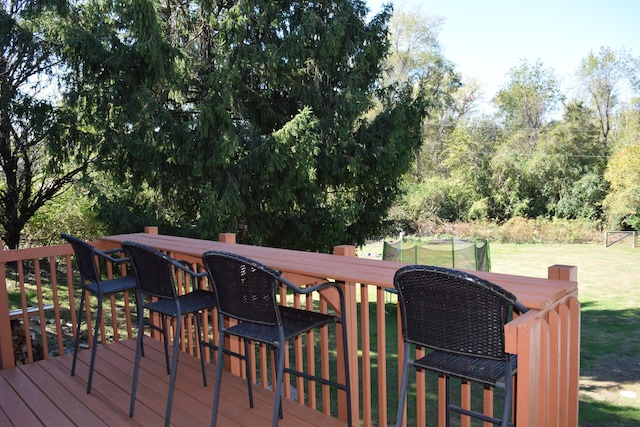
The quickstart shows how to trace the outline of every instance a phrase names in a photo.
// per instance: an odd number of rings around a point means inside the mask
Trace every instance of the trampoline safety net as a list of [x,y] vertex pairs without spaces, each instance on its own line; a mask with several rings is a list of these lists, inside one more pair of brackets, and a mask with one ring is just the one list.
[[481,271],[491,271],[489,244],[488,240],[480,241],[468,241],[454,238],[454,239],[437,240],[431,241],[421,246],[403,246],[402,240],[392,243],[384,242],[383,251],[383,259],[388,260],[416,264]]

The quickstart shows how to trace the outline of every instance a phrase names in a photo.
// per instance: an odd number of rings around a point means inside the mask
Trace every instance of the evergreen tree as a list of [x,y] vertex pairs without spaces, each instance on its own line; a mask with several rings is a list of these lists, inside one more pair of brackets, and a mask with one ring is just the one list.
[[[180,224],[180,233],[212,238],[222,231],[238,231],[243,242],[325,251],[338,243],[360,243],[383,230],[385,216],[399,190],[400,177],[407,171],[421,142],[421,127],[429,101],[425,84],[380,84],[383,62],[388,52],[387,25],[391,11],[388,6],[370,20],[363,0],[309,2],[260,0],[238,1],[92,1],[82,3],[62,35],[72,73],[67,74],[68,102],[79,106],[83,123],[99,137],[100,169],[112,173],[119,191],[104,192],[101,211],[115,222],[113,231],[132,231],[138,217],[147,221],[150,213],[163,223]],[[375,98],[382,102],[382,111],[369,117]]]

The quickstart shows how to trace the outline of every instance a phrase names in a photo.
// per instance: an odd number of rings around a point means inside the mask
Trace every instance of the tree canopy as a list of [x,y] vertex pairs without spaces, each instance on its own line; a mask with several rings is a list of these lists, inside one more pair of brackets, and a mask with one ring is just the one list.
[[[82,2],[59,33],[64,57],[69,65],[66,76],[66,103],[77,105],[82,124],[96,133],[87,142],[95,145],[100,169],[113,177],[113,191],[101,191],[100,210],[116,231],[130,231],[155,216],[156,222],[177,225],[181,232],[211,238],[224,231],[236,231],[244,242],[326,251],[336,244],[361,242],[384,229],[386,214],[399,191],[399,182],[422,143],[422,123],[432,98],[424,79],[380,85],[384,62],[389,50],[387,31],[391,10],[388,6],[370,20],[364,0],[310,2],[254,0],[238,2],[218,1],[161,2],[149,1],[92,1]],[[370,115],[375,105],[383,107]]]
[[[56,1],[10,1],[1,3],[0,10],[0,176],[0,225],[2,229],[2,239],[9,248],[17,248],[20,243],[21,234],[27,222],[32,219],[39,209],[66,190],[80,175],[90,160],[76,151],[76,146],[70,136],[75,131],[75,115],[64,105],[59,104],[50,89],[53,84],[53,72],[60,62],[53,45],[42,31],[51,15],[65,14],[64,4]],[[74,159],[75,163],[69,163],[68,159]]]
[[[0,77],[0,226],[7,245],[17,247],[22,230],[46,229],[44,221],[72,231],[82,222],[97,233],[122,233],[157,224],[164,233],[213,238],[220,232],[237,232],[240,242],[327,252],[336,244],[360,244],[398,227],[410,232],[426,221],[508,221],[515,217],[582,220],[637,227],[638,208],[633,168],[639,139],[637,66],[640,58],[604,47],[587,55],[576,75],[582,90],[567,100],[552,69],[525,59],[511,69],[494,99],[495,112],[476,111],[482,92],[478,81],[468,81],[444,55],[437,37],[443,20],[385,6],[372,16],[363,0],[342,0],[330,2],[162,0],[48,0],[2,2]],[[64,206],[87,214],[55,216]],[[52,241],[43,232],[22,241]],[[74,197],[59,196],[73,185]]]

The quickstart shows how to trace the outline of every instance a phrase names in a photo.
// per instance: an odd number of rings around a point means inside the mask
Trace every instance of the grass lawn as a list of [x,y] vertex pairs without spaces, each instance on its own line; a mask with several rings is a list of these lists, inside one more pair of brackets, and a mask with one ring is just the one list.
[[[555,264],[574,265],[578,267],[579,296],[582,308],[581,361],[579,427],[627,427],[640,426],[640,248],[633,249],[630,242],[621,242],[608,248],[595,244],[506,244],[490,243],[492,272],[538,277],[547,277],[547,266]],[[381,254],[381,247],[372,244],[360,249],[359,254]]]
[[500,273],[515,273],[521,275],[546,277],[546,266],[554,264],[576,265],[578,269],[579,295],[582,311],[580,401],[580,426],[589,427],[594,426],[640,426],[640,248],[632,249],[630,242],[621,242],[607,248],[602,245],[575,245],[557,244],[537,245],[491,244],[492,271]]

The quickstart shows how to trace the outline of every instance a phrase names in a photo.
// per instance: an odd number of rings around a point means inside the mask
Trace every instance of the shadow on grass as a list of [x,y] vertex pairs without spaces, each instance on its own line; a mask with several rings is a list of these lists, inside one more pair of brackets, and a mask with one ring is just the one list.
[[640,309],[604,310],[594,307],[595,303],[583,303],[581,309],[581,376],[605,383],[631,384],[640,382],[640,365],[637,358],[640,353]]
[[584,417],[580,417],[579,422],[579,427],[636,427],[640,426],[640,415],[637,408],[626,406],[613,405],[605,402],[597,401],[590,399],[580,399],[580,413],[584,412],[589,414],[588,418]]
[[[597,302],[586,302],[581,304],[581,350],[579,423],[581,427],[595,427],[640,426],[640,365],[637,358],[640,353],[640,308],[613,310],[615,309],[603,309]],[[623,390],[635,392],[635,398],[625,398],[620,395]]]

